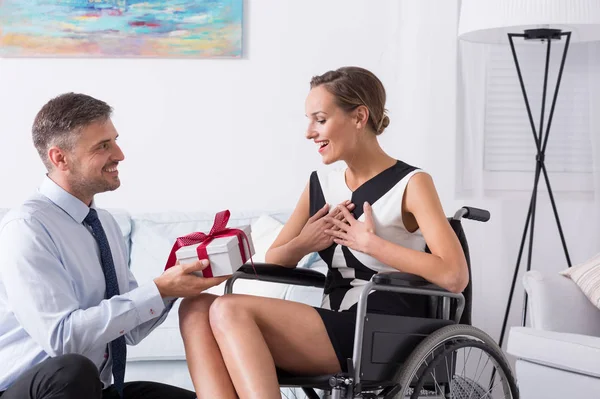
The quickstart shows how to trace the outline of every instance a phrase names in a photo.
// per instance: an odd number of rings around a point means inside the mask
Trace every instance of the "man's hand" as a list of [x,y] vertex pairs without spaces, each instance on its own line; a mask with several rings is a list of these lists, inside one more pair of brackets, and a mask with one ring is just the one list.
[[210,278],[206,278],[200,277],[191,273],[205,269],[210,264],[206,258],[189,264],[177,264],[168,269],[160,276],[154,279],[154,281],[162,297],[176,297],[181,298],[197,296],[207,289],[220,284],[232,276],[222,276]]

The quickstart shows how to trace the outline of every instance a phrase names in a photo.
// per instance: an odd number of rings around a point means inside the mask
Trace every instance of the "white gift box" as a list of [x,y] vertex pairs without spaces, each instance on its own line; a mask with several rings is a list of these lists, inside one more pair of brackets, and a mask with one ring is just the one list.
[[[230,275],[236,271],[244,264],[240,249],[240,243],[237,236],[234,235],[230,236],[216,238],[209,242],[206,248],[210,265],[204,271],[211,269],[213,277]],[[188,246],[182,247],[176,251],[176,257],[180,264],[192,263],[198,260],[197,247],[201,244],[194,244]],[[254,255],[255,251],[252,239],[250,225],[235,227],[246,234],[248,241],[241,238],[243,245],[247,262]],[[193,273],[199,276],[204,277],[202,271]]]

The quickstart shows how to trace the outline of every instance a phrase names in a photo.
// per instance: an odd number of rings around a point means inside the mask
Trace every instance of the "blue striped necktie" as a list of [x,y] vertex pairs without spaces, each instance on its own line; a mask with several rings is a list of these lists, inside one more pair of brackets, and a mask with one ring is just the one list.
[[[112,255],[107,237],[95,209],[91,208],[89,213],[83,221],[90,226],[99,247],[103,273],[104,273],[106,288],[106,299],[119,294],[118,282]],[[126,345],[125,338],[123,335],[110,342],[112,359],[112,371],[114,378],[114,384],[121,397],[123,397],[124,380],[126,357]]]

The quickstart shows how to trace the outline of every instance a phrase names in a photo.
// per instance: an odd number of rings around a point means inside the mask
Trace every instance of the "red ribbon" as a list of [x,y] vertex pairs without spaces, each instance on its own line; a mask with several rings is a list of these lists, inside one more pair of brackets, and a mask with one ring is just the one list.
[[[242,263],[246,263],[247,259],[244,245],[244,241],[247,245],[248,249],[248,253],[250,253],[250,247],[248,237],[242,230],[226,227],[230,217],[229,209],[216,214],[213,225],[209,233],[196,232],[177,238],[166,264],[165,271],[176,264],[176,251],[182,247],[197,244],[199,243],[197,250],[198,259],[208,259],[207,248],[208,244],[213,240],[220,237],[236,236],[238,239],[238,244],[242,259]],[[204,278],[213,277],[211,266],[210,265],[202,271]],[[250,255],[250,259],[253,269],[254,264]]]

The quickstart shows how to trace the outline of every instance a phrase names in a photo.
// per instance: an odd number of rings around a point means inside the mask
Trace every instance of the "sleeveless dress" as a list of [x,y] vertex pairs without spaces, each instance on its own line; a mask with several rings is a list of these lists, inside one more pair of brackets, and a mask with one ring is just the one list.
[[[402,201],[407,184],[412,176],[422,170],[398,160],[395,165],[383,171],[352,191],[346,185],[344,170],[311,173],[309,186],[310,200],[310,216],[314,214],[327,203],[332,207],[348,199],[356,205],[352,213],[357,220],[364,221],[363,206],[365,200],[371,204],[376,234],[383,239],[405,247],[424,252],[426,244],[420,230],[411,233],[405,227],[402,220]],[[318,253],[321,259],[327,266],[328,270],[321,307],[316,309],[322,319],[343,371],[347,371],[347,359],[352,357],[357,303],[363,286],[378,272],[392,272],[398,270],[384,264],[372,257],[344,246],[334,244]],[[427,297],[379,291],[370,293],[367,303],[367,312],[406,316],[423,317],[427,315]]]

